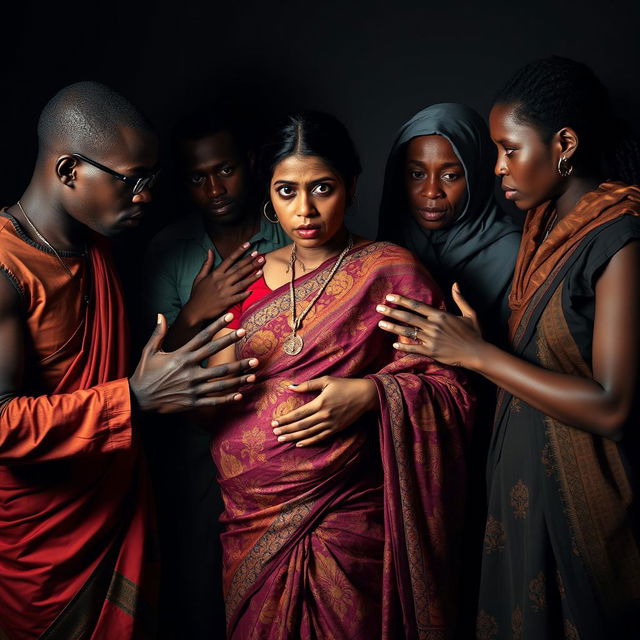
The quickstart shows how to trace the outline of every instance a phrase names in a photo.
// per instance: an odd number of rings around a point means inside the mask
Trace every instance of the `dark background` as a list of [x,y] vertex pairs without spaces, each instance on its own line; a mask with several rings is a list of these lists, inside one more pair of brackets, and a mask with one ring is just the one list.
[[[50,97],[63,86],[79,80],[97,79],[119,90],[145,111],[157,126],[165,143],[173,121],[199,104],[218,100],[238,106],[249,126],[259,128],[275,114],[305,107],[331,111],[346,123],[361,154],[364,170],[350,223],[353,230],[373,237],[377,226],[377,211],[386,157],[398,128],[419,110],[435,102],[461,101],[487,115],[495,92],[518,67],[533,59],[557,53],[588,63],[609,87],[618,111],[638,131],[640,127],[640,2],[472,2],[325,2],[307,3],[182,1],[164,5],[118,2],[19,2],[4,5],[1,68],[3,92],[0,108],[2,132],[0,162],[0,205],[10,205],[20,197],[30,178],[35,156],[35,130],[39,112]],[[153,214],[140,229],[115,244],[131,308],[134,312],[142,252],[149,237],[165,223],[184,214],[167,179],[155,193]],[[175,640],[187,628],[180,604],[173,599],[187,585],[175,584],[165,606],[164,635]],[[159,488],[172,500],[183,501],[173,465],[162,469],[168,484]],[[206,624],[222,626],[221,598]],[[200,638],[198,631],[192,630],[183,637]],[[159,426],[154,424],[154,440],[158,440]],[[202,627],[202,637],[214,637]]]
[[[254,2],[195,2],[186,0],[165,5],[133,2],[11,3],[14,18],[4,21],[2,75],[4,94],[0,104],[2,135],[0,202],[11,205],[21,194],[30,176],[35,150],[35,127],[41,106],[62,86],[81,79],[98,79],[121,91],[150,116],[165,137],[174,119],[197,104],[215,99],[240,104],[249,121],[263,121],[276,112],[308,107],[331,111],[346,123],[361,153],[364,168],[351,227],[367,235],[374,234],[385,160],[397,128],[417,111],[437,101],[462,101],[487,115],[494,94],[514,70],[529,60],[552,54],[565,55],[590,64],[610,89],[621,115],[640,129],[640,31],[640,3],[636,2],[434,2]],[[168,219],[179,215],[166,180],[158,193],[155,215],[136,236],[136,247]]]

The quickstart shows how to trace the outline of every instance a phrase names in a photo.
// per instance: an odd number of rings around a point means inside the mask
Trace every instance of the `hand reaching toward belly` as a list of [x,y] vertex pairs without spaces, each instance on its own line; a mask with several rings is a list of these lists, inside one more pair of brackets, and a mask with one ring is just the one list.
[[313,400],[271,422],[274,433],[282,443],[294,442],[300,447],[318,443],[350,426],[367,411],[375,409],[377,405],[377,393],[375,385],[372,380],[353,378],[341,378],[329,376],[324,376],[295,385],[290,385],[290,389],[299,393],[319,391],[319,395]]

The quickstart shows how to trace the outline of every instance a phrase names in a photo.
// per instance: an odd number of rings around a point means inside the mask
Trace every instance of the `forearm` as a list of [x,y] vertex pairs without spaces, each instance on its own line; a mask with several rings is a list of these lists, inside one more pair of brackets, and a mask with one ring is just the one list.
[[122,379],[70,393],[35,397],[14,397],[3,405],[0,411],[0,463],[4,465],[65,459],[81,455],[101,454],[126,449],[131,446],[132,437],[130,392],[127,379]]
[[596,381],[592,379],[550,371],[520,359],[488,343],[484,343],[468,366],[511,394],[556,420],[601,436],[617,438],[629,417],[630,406],[626,407],[622,401]]

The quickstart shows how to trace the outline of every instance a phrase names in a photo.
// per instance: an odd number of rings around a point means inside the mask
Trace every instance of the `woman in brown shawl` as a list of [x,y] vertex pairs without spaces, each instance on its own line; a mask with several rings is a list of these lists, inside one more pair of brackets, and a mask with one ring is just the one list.
[[[516,74],[499,95],[490,115],[491,135],[499,150],[496,168],[506,197],[528,212],[510,299],[510,354],[482,340],[474,313],[453,289],[463,315],[462,319],[392,293],[380,311],[403,325],[383,320],[383,329],[414,338],[413,344],[397,344],[399,350],[426,355],[479,372],[501,388],[488,464],[488,505],[477,629],[479,639],[612,638],[639,637],[640,583],[640,551],[634,529],[634,493],[629,461],[637,414],[633,401],[638,381],[640,299],[640,188],[623,183],[637,181],[632,172],[638,156],[638,145],[628,144],[625,155],[607,153],[605,139],[612,137],[607,92],[588,67],[570,60],[554,57],[529,64]],[[626,167],[605,163],[616,155],[627,163]],[[603,182],[602,175],[624,180]]]

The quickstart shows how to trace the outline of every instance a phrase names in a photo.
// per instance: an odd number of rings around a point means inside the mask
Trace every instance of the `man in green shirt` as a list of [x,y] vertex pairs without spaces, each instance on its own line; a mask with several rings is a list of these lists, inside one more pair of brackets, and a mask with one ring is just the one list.
[[[190,118],[176,133],[175,156],[194,211],[179,221],[168,226],[153,239],[148,250],[146,304],[149,312],[165,314],[170,327],[164,343],[165,350],[177,349],[196,333],[203,322],[220,315],[231,306],[244,299],[247,286],[261,275],[262,254],[287,244],[289,240],[278,224],[272,224],[262,214],[253,178],[253,156],[233,121],[210,112]],[[189,639],[224,637],[225,629],[220,580],[218,517],[222,508],[209,447],[209,433],[183,419],[179,426],[174,419],[161,437],[156,427],[146,445],[156,486],[163,569],[160,630],[162,638]]]

